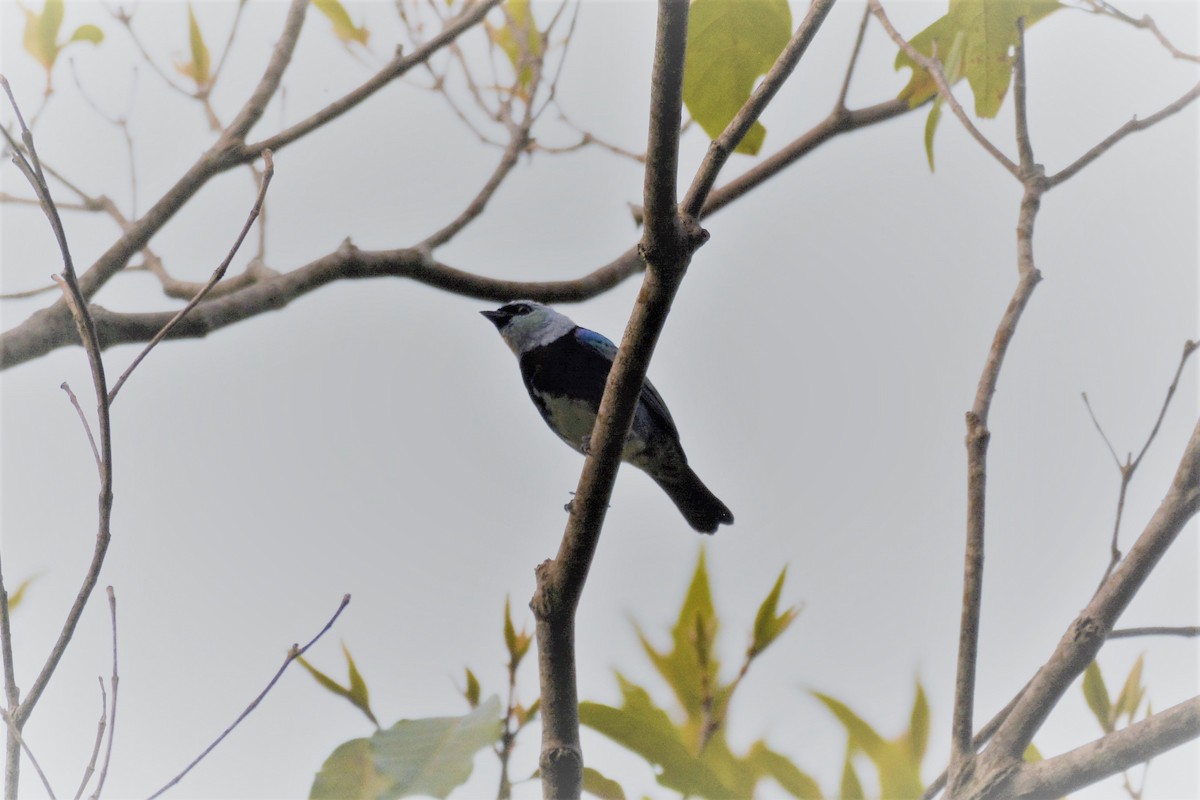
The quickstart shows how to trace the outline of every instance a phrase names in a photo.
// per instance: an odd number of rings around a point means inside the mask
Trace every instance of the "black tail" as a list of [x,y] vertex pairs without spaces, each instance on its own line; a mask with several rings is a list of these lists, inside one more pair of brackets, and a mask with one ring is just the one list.
[[699,532],[707,534],[714,534],[720,524],[732,524],[734,520],[732,513],[703,483],[694,471],[685,465],[681,472],[669,475],[650,475],[669,496],[692,527]]

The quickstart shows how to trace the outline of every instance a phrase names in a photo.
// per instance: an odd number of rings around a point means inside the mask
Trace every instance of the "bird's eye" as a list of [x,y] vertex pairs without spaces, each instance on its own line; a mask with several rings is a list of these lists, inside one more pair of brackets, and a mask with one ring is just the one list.
[[514,315],[524,315],[529,314],[532,310],[530,306],[526,304],[517,304],[511,307],[511,310]]

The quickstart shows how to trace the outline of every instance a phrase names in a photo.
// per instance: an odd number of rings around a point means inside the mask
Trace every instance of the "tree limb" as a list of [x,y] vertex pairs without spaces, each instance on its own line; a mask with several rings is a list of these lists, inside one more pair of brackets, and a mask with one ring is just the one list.
[[1063,754],[1034,763],[1027,763],[1020,767],[1004,792],[1008,798],[1059,798],[1144,762],[1200,736],[1200,697],[1193,697],[1148,718]]

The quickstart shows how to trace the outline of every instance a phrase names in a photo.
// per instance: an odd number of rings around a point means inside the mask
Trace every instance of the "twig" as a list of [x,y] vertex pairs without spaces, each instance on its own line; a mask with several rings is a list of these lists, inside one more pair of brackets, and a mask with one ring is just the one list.
[[864,41],[866,28],[872,12],[870,5],[865,5],[854,45],[844,78],[835,105],[835,110],[846,110],[846,101],[851,81]]
[[1047,188],[1052,188],[1067,180],[1094,161],[1121,140],[1132,133],[1144,130],[1173,115],[1200,97],[1200,82],[1174,101],[1150,116],[1140,119],[1135,116],[1068,166],[1047,178]]
[[258,216],[274,171],[272,157],[269,150],[263,150],[262,155],[265,166],[257,197],[239,234],[225,258],[213,273],[209,280],[184,308],[175,314],[159,331],[133,361],[115,383],[109,394],[109,402],[112,403],[120,389],[134,370],[156,345],[167,336],[171,329],[192,310],[217,283],[221,280],[253,224]]
[[109,604],[112,634],[112,674],[110,679],[111,693],[111,705],[108,717],[108,735],[104,758],[101,767],[96,787],[91,796],[91,800],[98,800],[104,785],[111,760],[112,749],[115,732],[119,681],[118,666],[117,612],[115,595],[112,585],[106,587]]
[[[71,313],[88,357],[96,396],[99,433],[99,466],[101,486],[98,501],[98,529],[92,559],[75,598],[68,612],[57,640],[22,703],[11,711],[9,718],[14,729],[21,730],[46,687],[62,658],[96,584],[111,536],[109,526],[112,508],[112,459],[109,411],[105,374],[95,327],[77,278],[62,223],[45,177],[32,134],[25,123],[7,80],[0,76],[0,81],[20,126],[24,149],[14,147],[14,162],[26,177],[42,203],[43,210],[55,235],[63,261],[63,276],[56,279],[63,288],[65,304]],[[6,751],[5,796],[15,800],[18,789],[19,769],[19,754],[14,744],[16,739],[10,734]],[[5,137],[13,144],[11,136],[4,130]]]
[[1159,430],[1171,401],[1177,389],[1184,368],[1189,357],[1198,347],[1197,342],[1186,341],[1178,366],[1154,425],[1136,458],[1130,453],[1123,464],[1100,425],[1084,392],[1082,397],[1093,422],[1113,457],[1121,476],[1121,480],[1110,548],[1110,561],[1100,581],[1100,587],[1109,578],[1122,556],[1119,546],[1119,534],[1127,492],[1129,486],[1137,469]]
[[177,784],[233,731],[260,703],[277,683],[291,663],[301,656],[323,636],[334,624],[352,598],[347,593],[332,616],[320,631],[301,648],[297,643],[291,646],[283,662],[266,686],[228,727],[191,762],[178,774],[150,796],[147,800],[153,800]]
[[1200,626],[1148,626],[1113,630],[1107,636],[1108,640],[1123,638],[1158,635],[1176,636],[1188,638],[1200,637]]
[[895,43],[918,65],[929,73],[937,87],[938,93],[948,105],[970,135],[999,163],[1015,177],[1021,177],[1018,165],[1010,159],[1001,151],[976,127],[955,97],[942,69],[941,62],[935,57],[926,56],[917,50],[894,28],[878,0],[868,0],[871,9]]
[[1180,50],[1162,33],[1153,19],[1148,15],[1144,15],[1140,18],[1135,18],[1122,12],[1103,0],[1085,0],[1093,9],[1092,13],[1107,15],[1140,29],[1149,30],[1172,56],[1178,59],[1200,63],[1200,55],[1190,54]]
[[102,677],[98,677],[102,703],[100,718],[98,722],[97,732],[92,751],[89,761],[85,768],[81,781],[73,800],[80,800],[95,770],[100,750],[104,740],[104,736],[107,725],[107,695]]
[[103,468],[103,463],[95,441],[91,427],[82,409],[76,396],[70,387],[68,383],[64,381],[60,387],[67,395],[72,405],[76,411],[84,428],[89,443],[94,456],[98,471],[102,474]]

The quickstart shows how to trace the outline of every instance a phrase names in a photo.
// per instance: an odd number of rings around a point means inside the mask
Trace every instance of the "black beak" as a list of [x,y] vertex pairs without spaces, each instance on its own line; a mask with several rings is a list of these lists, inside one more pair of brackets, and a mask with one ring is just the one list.
[[502,328],[510,318],[508,314],[499,310],[486,310],[479,313],[491,321],[498,329]]

